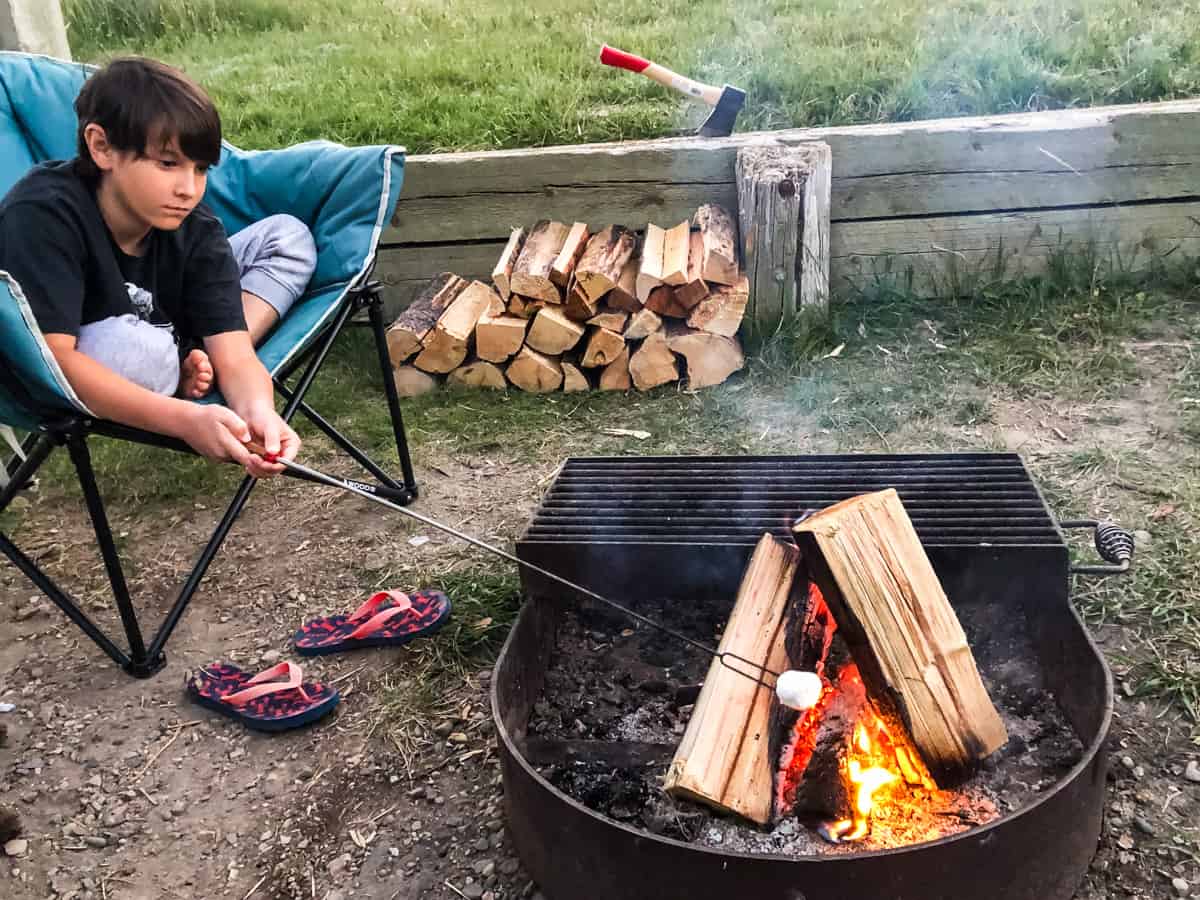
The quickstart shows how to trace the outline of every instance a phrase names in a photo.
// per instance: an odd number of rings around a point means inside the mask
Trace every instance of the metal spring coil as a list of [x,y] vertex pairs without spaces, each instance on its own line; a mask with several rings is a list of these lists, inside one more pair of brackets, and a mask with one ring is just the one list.
[[1100,556],[1107,561],[1119,565],[1132,559],[1135,545],[1134,537],[1130,532],[1111,522],[1101,522],[1095,528],[1095,546]]

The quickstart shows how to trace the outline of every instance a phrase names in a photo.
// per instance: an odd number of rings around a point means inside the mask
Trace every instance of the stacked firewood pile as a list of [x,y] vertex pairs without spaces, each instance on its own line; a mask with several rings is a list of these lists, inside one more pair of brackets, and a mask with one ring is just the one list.
[[706,204],[691,219],[666,230],[650,223],[641,234],[616,224],[592,233],[586,224],[539,221],[531,227],[514,230],[492,274],[491,285],[445,273],[434,279],[388,329],[388,346],[400,394],[411,396],[437,387],[441,376],[461,385],[502,389],[511,384],[529,392],[648,389],[685,378],[690,390],[721,383],[745,363],[737,333],[747,306],[749,283],[740,269],[735,219],[723,207]]

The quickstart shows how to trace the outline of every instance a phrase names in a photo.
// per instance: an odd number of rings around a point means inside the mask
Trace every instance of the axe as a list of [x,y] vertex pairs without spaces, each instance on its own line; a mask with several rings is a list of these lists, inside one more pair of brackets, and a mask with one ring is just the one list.
[[600,61],[604,64],[640,73],[657,82],[703,102],[712,107],[712,111],[700,128],[699,133],[706,137],[723,137],[731,134],[737,116],[744,104],[746,95],[744,91],[728,84],[720,88],[695,81],[641,57],[604,45],[600,53]]

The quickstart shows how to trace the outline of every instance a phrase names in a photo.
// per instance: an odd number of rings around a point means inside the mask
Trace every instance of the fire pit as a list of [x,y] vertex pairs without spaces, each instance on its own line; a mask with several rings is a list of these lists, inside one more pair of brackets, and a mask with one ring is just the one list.
[[[908,791],[908,809],[920,808],[921,817],[878,815],[874,832],[858,843],[827,843],[813,823],[787,816],[769,832],[710,816],[698,807],[685,817],[695,827],[653,820],[662,799],[656,789],[680,735],[631,729],[643,711],[630,697],[654,694],[643,706],[685,711],[710,661],[587,605],[550,580],[523,573],[527,600],[497,664],[493,684],[493,712],[500,737],[508,818],[516,849],[549,898],[710,898],[751,895],[764,900],[836,900],[843,897],[1069,899],[1094,852],[1100,827],[1105,775],[1104,743],[1111,713],[1111,680],[1106,666],[1068,602],[1069,558],[1062,532],[1017,455],[970,455],[568,460],[518,545],[518,556],[707,641],[725,620],[753,546],[765,531],[785,538],[794,514],[888,486],[897,489],[972,645],[981,673],[1006,721],[1036,720],[1043,736],[1041,756],[1023,744],[1021,727],[1008,728],[1014,739],[969,782],[948,792]],[[572,736],[555,713],[565,689],[583,698]],[[998,805],[991,790],[1004,779],[1024,785]],[[630,691],[607,697],[603,684],[622,673]],[[608,706],[601,729],[587,710]],[[602,797],[591,789],[600,784],[616,786]]]

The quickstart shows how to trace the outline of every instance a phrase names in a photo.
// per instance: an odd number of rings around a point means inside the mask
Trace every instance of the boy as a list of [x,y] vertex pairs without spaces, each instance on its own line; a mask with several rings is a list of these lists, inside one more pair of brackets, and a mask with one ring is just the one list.
[[[214,214],[202,203],[208,169],[220,159],[221,133],[219,114],[203,90],[179,71],[150,59],[115,59],[85,83],[77,99],[78,155],[74,160],[37,165],[0,201],[0,267],[18,281],[58,364],[83,403],[102,418],[178,438],[207,458],[236,461],[255,477],[268,477],[284,471],[244,447],[251,438],[288,459],[295,457],[300,439],[276,413],[271,379],[253,348],[303,291],[315,266],[316,250],[306,226],[290,216],[272,216],[228,238]],[[216,381],[229,406],[190,402],[206,394]]]

